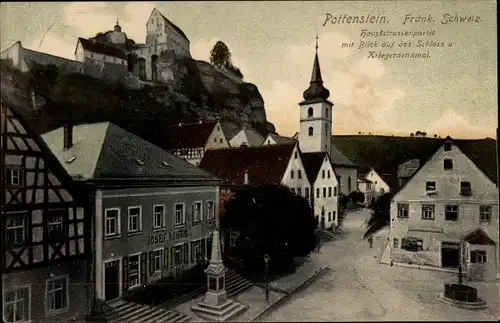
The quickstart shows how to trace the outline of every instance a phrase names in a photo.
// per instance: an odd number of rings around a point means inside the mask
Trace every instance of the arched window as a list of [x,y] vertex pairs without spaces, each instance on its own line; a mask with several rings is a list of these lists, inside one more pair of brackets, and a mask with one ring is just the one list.
[[347,182],[348,186],[348,192],[352,191],[351,190],[351,178],[349,175],[348,180],[348,184]]
[[328,131],[329,131],[328,127],[328,123],[325,123],[325,136],[328,136]]
[[328,117],[328,108],[325,108],[325,117],[329,118]]
[[313,135],[313,127],[309,127],[308,131],[308,135],[311,136]]
[[314,108],[310,107],[308,109],[308,117],[313,117],[313,109]]

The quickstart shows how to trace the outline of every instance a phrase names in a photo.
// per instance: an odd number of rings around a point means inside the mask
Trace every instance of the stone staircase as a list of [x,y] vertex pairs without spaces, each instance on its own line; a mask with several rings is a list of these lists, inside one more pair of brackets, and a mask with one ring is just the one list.
[[159,307],[130,302],[120,299],[108,303],[113,309],[113,313],[107,314],[107,322],[112,323],[156,323],[179,322],[187,322],[190,318],[185,314],[180,313],[174,310],[169,310]]
[[234,271],[226,268],[226,291],[229,298],[236,296],[254,285],[253,283],[240,275]]

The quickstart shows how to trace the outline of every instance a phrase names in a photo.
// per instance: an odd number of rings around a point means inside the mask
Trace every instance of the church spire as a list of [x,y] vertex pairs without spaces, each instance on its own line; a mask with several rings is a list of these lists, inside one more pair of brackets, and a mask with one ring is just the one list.
[[316,51],[314,60],[312,73],[309,87],[303,94],[304,99],[310,101],[324,100],[328,99],[330,93],[323,85],[323,79],[322,81],[321,71],[319,63],[318,52],[318,41],[319,37],[317,33],[316,38],[316,48],[315,46]]

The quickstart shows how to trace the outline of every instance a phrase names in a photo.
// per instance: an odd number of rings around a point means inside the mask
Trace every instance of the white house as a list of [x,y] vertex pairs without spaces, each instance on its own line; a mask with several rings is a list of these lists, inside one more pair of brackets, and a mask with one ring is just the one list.
[[297,142],[297,139],[289,138],[290,137],[281,136],[275,133],[271,133],[263,140],[262,145],[271,145],[275,144],[288,143]]
[[314,152],[327,152],[334,167],[338,182],[340,192],[346,195],[352,191],[357,189],[357,166],[339,151],[332,143],[332,123],[333,103],[328,100],[330,93],[323,85],[323,84],[317,51],[316,53],[309,88],[304,91],[303,96],[304,100],[299,103],[300,109],[300,132],[292,137],[298,139],[301,151],[305,153]]
[[261,146],[264,139],[256,130],[249,128],[242,128],[231,140],[230,138],[229,143],[231,147],[238,147],[242,145],[247,145],[251,147],[260,146]]
[[[494,182],[448,137],[443,146],[417,171],[394,197],[391,206],[390,244],[392,261],[443,267],[457,268],[460,264],[471,280],[491,280],[496,278],[498,266],[499,218],[498,213],[498,189]],[[491,158],[495,158],[492,151]]]
[[371,203],[375,198],[375,192],[373,188],[373,182],[365,178],[360,176],[357,181],[358,185],[358,190],[362,193],[364,194],[364,200],[363,205],[367,206],[371,204]]
[[75,55],[75,60],[84,63],[91,63],[95,64],[104,63],[122,65],[124,66],[125,70],[127,70],[127,58],[125,52],[122,50],[113,46],[111,46],[95,41],[86,39],[80,37],[77,42],[74,55]]
[[313,207],[315,216],[318,221],[320,228],[323,229],[338,225],[338,182],[331,160],[326,152],[317,152],[313,153],[302,153],[302,161],[311,186],[311,194],[309,198]]
[[375,169],[371,167],[367,167],[359,171],[359,176],[364,178],[372,182],[371,189],[373,190],[375,198],[383,194],[388,193],[392,190],[390,188],[387,183],[379,173],[377,173]]
[[219,121],[200,121],[196,123],[183,124],[181,123],[175,126],[171,126],[166,129],[163,148],[169,150],[176,156],[184,159],[196,166],[198,166],[206,150],[211,149],[225,148],[230,146],[222,129]]

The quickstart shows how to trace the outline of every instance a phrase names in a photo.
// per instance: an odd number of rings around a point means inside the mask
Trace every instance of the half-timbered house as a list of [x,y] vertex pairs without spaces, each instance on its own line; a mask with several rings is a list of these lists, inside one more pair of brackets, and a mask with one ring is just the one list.
[[85,202],[79,197],[83,195],[77,190],[72,180],[40,136],[31,128],[22,112],[27,110],[27,105],[14,94],[2,89],[1,110],[1,183],[2,187],[1,206],[2,233],[1,237],[2,269],[3,322],[44,322],[66,320],[82,320],[89,309],[88,302],[92,287],[87,284],[87,270],[90,259],[90,234],[88,217],[85,212]]

